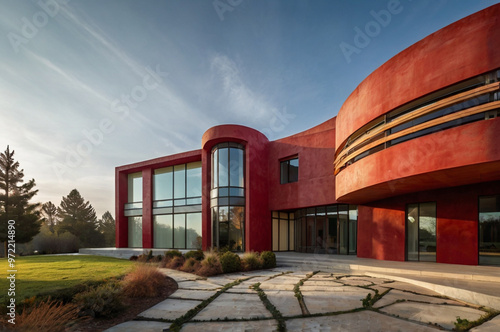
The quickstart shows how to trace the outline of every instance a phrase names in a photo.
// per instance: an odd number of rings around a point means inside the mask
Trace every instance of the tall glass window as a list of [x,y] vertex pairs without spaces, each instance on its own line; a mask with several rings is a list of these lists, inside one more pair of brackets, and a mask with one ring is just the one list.
[[493,196],[485,196],[479,197],[479,228],[478,232],[479,240],[479,264],[496,265],[500,265],[500,195],[495,195]]
[[221,248],[226,247],[233,251],[244,251],[245,204],[244,175],[245,170],[244,163],[244,147],[236,143],[223,143],[215,146],[212,151],[212,184],[211,197],[212,219],[212,246]]
[[140,216],[136,216],[132,217],[128,217],[128,246],[131,248],[138,248],[142,247],[142,217]]
[[183,249],[201,249],[201,161],[171,166],[155,170],[153,180],[153,227],[154,247],[168,249],[172,248]]
[[142,215],[142,175],[141,171],[136,173],[128,174],[128,198],[127,202],[124,207],[126,217],[127,216],[135,216]]
[[436,202],[427,202],[425,203],[407,204],[406,236],[407,260],[412,261],[436,261],[436,249],[437,247],[436,228],[437,221],[436,206]]
[[[297,210],[293,215],[295,218],[295,226],[294,231],[295,237],[294,250],[302,252],[327,253],[330,254],[356,254],[357,222],[357,206],[353,205],[337,204],[338,205],[321,206]],[[273,218],[273,225],[277,224]],[[273,239],[274,237],[274,230],[275,226],[273,226]]]

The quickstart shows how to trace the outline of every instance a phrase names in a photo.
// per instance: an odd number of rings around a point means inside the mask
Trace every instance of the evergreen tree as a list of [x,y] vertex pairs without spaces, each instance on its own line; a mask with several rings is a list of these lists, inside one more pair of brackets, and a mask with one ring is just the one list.
[[109,211],[106,211],[102,216],[102,217],[98,222],[98,228],[99,232],[103,235],[104,241],[104,246],[109,247],[114,247],[115,245],[115,221],[113,217]]
[[50,201],[48,202],[43,204],[42,207],[42,213],[44,217],[43,222],[45,226],[47,226],[51,233],[54,233],[55,229],[55,226],[57,222],[57,207]]
[[39,204],[31,204],[29,201],[35,196],[38,191],[33,189],[36,185],[33,179],[24,184],[24,171],[19,169],[19,162],[14,160],[14,156],[15,150],[11,152],[8,145],[6,150],[0,154],[0,241],[4,242],[5,253],[7,253],[8,227],[8,220],[15,220],[15,243],[25,243],[31,241],[34,236],[39,232],[41,224],[39,208]]
[[98,230],[97,217],[94,209],[89,201],[85,201],[84,199],[76,189],[73,189],[68,196],[63,197],[59,208],[58,209],[58,216],[60,220],[56,227],[57,233],[62,233],[66,231],[73,234],[78,237],[81,246],[86,247],[95,247],[102,246],[103,240],[103,236]]

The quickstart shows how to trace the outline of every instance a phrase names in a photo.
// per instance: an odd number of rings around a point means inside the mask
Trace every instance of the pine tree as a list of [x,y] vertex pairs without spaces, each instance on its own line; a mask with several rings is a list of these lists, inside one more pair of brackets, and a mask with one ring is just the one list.
[[115,245],[115,221],[113,217],[109,211],[106,211],[98,222],[98,228],[99,232],[103,235],[104,239],[104,246],[109,247],[114,247]]
[[103,236],[97,229],[98,225],[95,211],[89,201],[85,201],[84,199],[76,189],[73,189],[68,196],[62,198],[61,204],[58,209],[58,216],[60,220],[56,228],[57,232],[61,233],[66,231],[73,234],[78,237],[81,246],[86,247],[94,247],[101,246],[103,242]]
[[19,162],[14,160],[14,150],[11,152],[8,145],[6,150],[0,154],[0,241],[4,242],[5,253],[7,253],[7,228],[9,220],[15,220],[15,243],[25,243],[31,241],[34,236],[39,232],[41,224],[39,208],[39,204],[31,204],[29,201],[35,196],[38,191],[33,189],[36,185],[33,179],[24,184],[24,171],[19,169]]
[[57,222],[57,207],[50,201],[48,202],[43,204],[42,207],[42,213],[44,217],[43,222],[45,226],[47,226],[51,233],[54,233],[55,229],[55,226]]

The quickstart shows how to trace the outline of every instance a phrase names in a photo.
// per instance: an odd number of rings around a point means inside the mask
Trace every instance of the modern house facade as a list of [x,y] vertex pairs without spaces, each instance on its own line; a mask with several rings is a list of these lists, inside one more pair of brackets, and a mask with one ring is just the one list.
[[355,255],[368,258],[403,261],[430,261],[461,264],[500,264],[500,41],[500,5],[495,5],[456,22],[423,39],[392,58],[366,78],[347,99],[336,117],[306,131],[271,142],[265,135],[251,128],[235,125],[223,125],[210,128],[203,135],[200,149],[116,168],[116,247],[188,249],[222,247],[237,251],[291,251]]

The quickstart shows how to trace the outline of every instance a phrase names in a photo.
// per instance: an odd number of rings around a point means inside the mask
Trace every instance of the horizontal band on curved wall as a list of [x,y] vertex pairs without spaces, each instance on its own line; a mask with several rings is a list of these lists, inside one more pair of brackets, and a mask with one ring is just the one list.
[[[437,102],[419,109],[383,125],[379,126],[363,135],[355,141],[356,143],[344,148],[337,156],[334,163],[335,171],[336,175],[344,165],[363,153],[379,145],[403,136],[428,128],[461,118],[495,109],[500,107],[500,102],[496,101],[470,108],[435,119],[426,122],[384,137],[368,144],[366,142],[378,135],[397,126],[411,121],[440,109],[459,103],[484,94],[498,90],[500,87],[499,81],[491,84],[487,85],[446,98]],[[349,152],[363,144],[367,144],[350,154]]]

